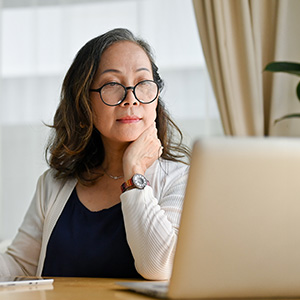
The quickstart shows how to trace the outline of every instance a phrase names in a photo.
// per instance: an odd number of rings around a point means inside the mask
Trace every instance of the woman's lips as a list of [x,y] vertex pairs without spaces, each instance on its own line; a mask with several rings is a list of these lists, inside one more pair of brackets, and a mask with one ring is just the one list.
[[121,123],[127,123],[125,124],[132,123],[136,123],[140,121],[142,119],[136,116],[126,116],[118,119],[116,120]]

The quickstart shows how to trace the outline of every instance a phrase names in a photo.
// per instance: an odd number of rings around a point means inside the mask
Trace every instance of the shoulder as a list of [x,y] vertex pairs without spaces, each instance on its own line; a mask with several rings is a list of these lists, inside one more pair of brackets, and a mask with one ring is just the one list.
[[163,159],[159,158],[147,171],[146,174],[149,178],[153,178],[153,179],[159,175],[160,175],[160,178],[170,178],[179,177],[185,175],[187,175],[189,171],[189,165],[183,164],[185,163],[177,162]]
[[148,169],[145,175],[149,181],[155,195],[159,199],[168,194],[172,193],[184,194],[188,176],[189,169],[189,165],[183,163],[171,161],[163,159],[159,159]]
[[39,188],[48,189],[50,188],[56,190],[54,189],[61,187],[59,186],[63,185],[63,181],[55,178],[55,170],[51,169],[48,169],[39,177],[38,182],[38,186]]
[[77,180],[75,179],[71,179],[67,180],[57,179],[55,176],[55,170],[51,169],[46,170],[39,178],[37,185],[36,191],[36,195],[39,199],[45,206],[45,209],[49,204],[49,202],[51,202],[55,200],[63,191],[69,193],[69,191],[73,190],[73,189],[76,184]]

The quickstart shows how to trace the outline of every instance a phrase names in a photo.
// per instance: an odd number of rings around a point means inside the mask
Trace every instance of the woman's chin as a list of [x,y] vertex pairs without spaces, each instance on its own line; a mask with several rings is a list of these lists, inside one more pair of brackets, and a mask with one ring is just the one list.
[[120,143],[130,143],[136,140],[139,137],[136,135],[132,136],[126,136],[122,137],[120,136],[116,139],[113,141]]
[[130,137],[122,139],[122,142],[124,142],[127,143],[125,142],[130,143],[134,141],[139,137],[137,136],[133,137]]
[[134,141],[139,137],[142,132],[133,132],[129,133],[128,131],[128,133],[121,135],[121,133],[118,137],[119,140],[123,142],[130,142]]

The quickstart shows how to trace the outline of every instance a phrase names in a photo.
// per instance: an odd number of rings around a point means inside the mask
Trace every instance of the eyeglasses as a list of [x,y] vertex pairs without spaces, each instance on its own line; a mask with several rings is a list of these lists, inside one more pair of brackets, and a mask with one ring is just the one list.
[[115,82],[110,82],[105,84],[98,89],[90,89],[90,91],[95,92],[99,92],[101,100],[103,101],[103,103],[109,106],[116,106],[122,103],[125,99],[127,95],[128,90],[132,90],[135,97],[139,102],[144,104],[148,104],[152,102],[157,98],[159,90],[158,84],[154,81],[150,80],[146,80],[139,82],[134,86],[125,87],[125,86],[119,83]]

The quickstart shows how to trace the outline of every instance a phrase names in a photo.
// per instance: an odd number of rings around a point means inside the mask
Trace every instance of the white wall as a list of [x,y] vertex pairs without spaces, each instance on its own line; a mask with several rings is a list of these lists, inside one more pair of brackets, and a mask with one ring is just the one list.
[[47,168],[43,158],[43,152],[48,130],[45,126],[33,124],[34,125],[14,125],[2,126],[1,130],[2,134],[1,139],[1,183],[2,189],[1,194],[2,198],[1,205],[1,239],[9,239],[15,235],[17,229],[27,209],[34,192],[37,178]]

